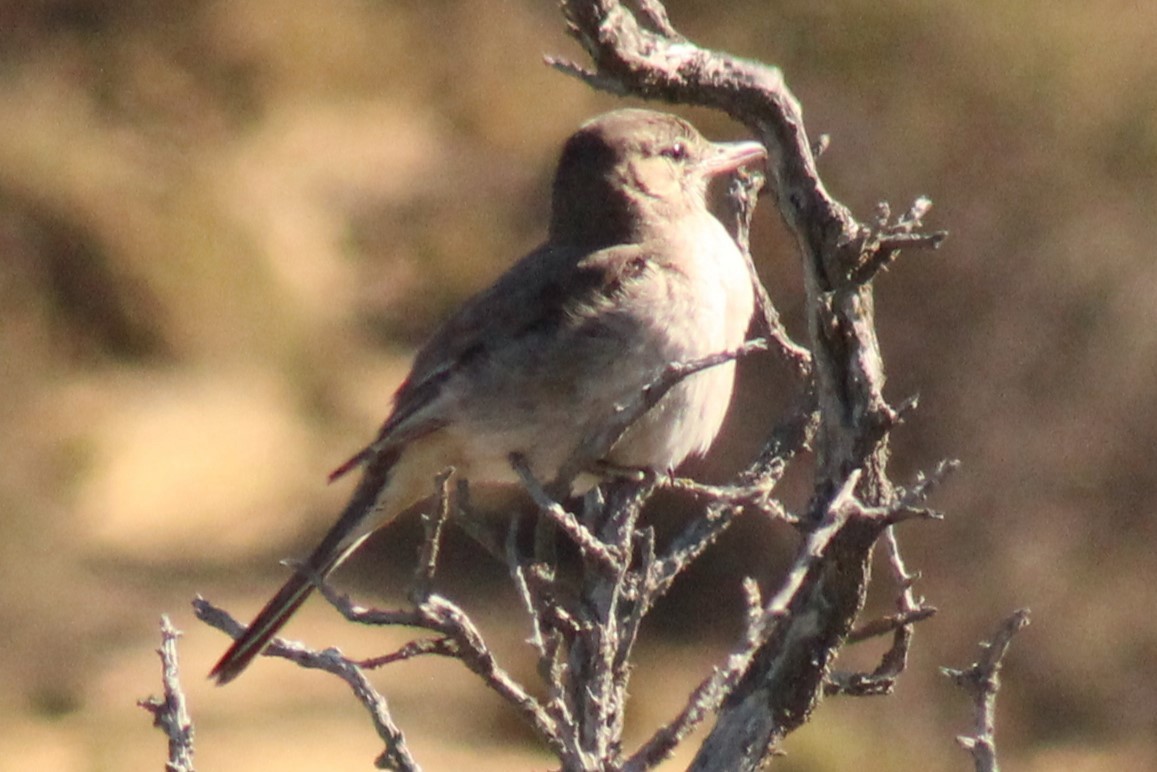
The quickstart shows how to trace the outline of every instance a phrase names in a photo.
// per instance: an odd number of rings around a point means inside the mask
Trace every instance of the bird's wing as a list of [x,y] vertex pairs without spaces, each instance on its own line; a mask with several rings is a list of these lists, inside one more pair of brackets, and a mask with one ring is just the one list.
[[552,341],[565,346],[567,329],[578,330],[646,270],[653,258],[642,245],[619,245],[591,252],[587,249],[546,245],[525,256],[487,289],[475,296],[441,326],[417,354],[410,373],[394,395],[394,407],[374,441],[331,474],[331,481],[366,462],[376,454],[441,428],[436,411],[426,410],[437,401],[447,383],[468,368],[538,341]]

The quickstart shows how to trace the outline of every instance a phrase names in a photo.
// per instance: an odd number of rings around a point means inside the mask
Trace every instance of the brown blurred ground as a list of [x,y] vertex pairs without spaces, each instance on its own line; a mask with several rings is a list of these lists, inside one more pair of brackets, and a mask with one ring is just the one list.
[[[157,690],[156,617],[168,611],[185,632],[182,655],[204,770],[368,768],[376,741],[340,685],[266,661],[229,690],[210,689],[202,679],[224,640],[192,619],[187,602],[196,591],[248,613],[279,580],[276,559],[295,554],[324,526],[346,489],[326,489],[323,475],[374,430],[416,344],[450,308],[542,237],[550,163],[561,139],[584,117],[618,104],[546,69],[541,54],[573,51],[550,2],[183,2],[31,0],[0,3],[0,596],[0,769],[157,769],[165,744],[133,701]],[[899,210],[921,193],[936,201],[932,222],[954,234],[941,253],[909,255],[878,283],[882,338],[895,402],[919,391],[921,410],[896,436],[898,475],[955,455],[965,466],[938,497],[948,521],[905,528],[911,563],[926,574],[920,589],[943,612],[919,631],[911,669],[894,698],[831,702],[788,745],[784,770],[968,769],[951,738],[966,727],[967,708],[935,669],[965,662],[1002,614],[1031,605],[1035,624],[1015,642],[1000,703],[1000,743],[1010,770],[1157,769],[1157,581],[1154,450],[1157,439],[1157,7],[1133,2],[672,2],[672,18],[697,41],[782,65],[813,131],[833,137],[820,166],[830,189],[864,218],[882,198]],[[754,520],[741,525],[662,609],[646,645],[632,717],[640,733],[672,713],[681,694],[726,647],[742,574],[772,581],[790,538]],[[549,763],[512,716],[448,662],[417,662],[379,676],[427,769],[542,768]],[[491,597],[481,614],[512,660],[522,636],[498,570],[459,545],[450,587],[466,598]],[[775,364],[753,363],[726,443],[700,473],[719,476],[741,465],[774,415],[763,395]],[[799,274],[772,210],[763,208],[755,240],[767,282],[798,332]],[[398,558],[379,576],[368,554],[346,576],[365,592],[402,586],[415,539],[404,522],[379,539],[377,556]],[[289,633],[369,654],[389,647],[351,631],[314,603]],[[738,131],[711,114],[689,112],[714,137]]]

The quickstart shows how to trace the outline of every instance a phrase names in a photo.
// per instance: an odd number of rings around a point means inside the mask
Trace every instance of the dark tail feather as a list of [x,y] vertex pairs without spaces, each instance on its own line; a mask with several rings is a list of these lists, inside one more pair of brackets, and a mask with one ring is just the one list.
[[395,450],[379,455],[371,461],[355,493],[338,520],[306,561],[304,570],[297,571],[269,601],[213,668],[209,676],[222,686],[237,677],[260,653],[314,590],[313,577],[325,578],[358,546],[368,533],[363,530],[366,518],[377,505],[379,494],[387,483],[390,471],[400,452]]
[[219,686],[231,681],[240,674],[265,647],[307,598],[314,589],[311,578],[301,573],[295,573],[265,606],[251,623],[246,631],[236,640],[211,671],[210,678],[216,679]]
[[342,477],[355,468],[365,463],[373,457],[375,451],[372,445],[363,449],[350,458],[333,471],[328,474],[327,481],[331,483]]

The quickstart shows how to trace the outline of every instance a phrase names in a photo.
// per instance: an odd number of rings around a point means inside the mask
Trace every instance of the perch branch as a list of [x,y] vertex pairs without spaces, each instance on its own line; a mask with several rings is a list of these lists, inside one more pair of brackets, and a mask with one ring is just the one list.
[[1026,627],[1030,621],[1029,609],[1020,609],[1002,621],[991,641],[981,644],[981,657],[977,662],[965,669],[942,668],[942,672],[971,697],[974,705],[974,728],[971,734],[958,736],[956,741],[972,755],[976,772],[999,772],[995,740],[995,721],[996,699],[1000,686],[1000,671],[1014,635]]
[[[346,683],[370,716],[375,730],[385,745],[385,749],[375,762],[378,767],[403,772],[419,772],[420,768],[408,749],[404,735],[393,720],[385,697],[375,690],[359,666],[342,656],[337,649],[331,648],[318,652],[298,643],[275,637],[266,647],[264,655],[287,659],[305,668],[322,670],[338,677]],[[245,628],[230,615],[199,596],[193,602],[194,614],[201,621],[236,639]]]
[[162,644],[157,651],[162,663],[163,698],[152,697],[138,701],[138,706],[150,712],[154,718],[154,726],[162,730],[168,738],[169,753],[165,768],[167,772],[193,772],[194,728],[187,708],[186,699],[180,684],[177,651],[177,640],[181,634],[172,624],[167,615],[161,615]]

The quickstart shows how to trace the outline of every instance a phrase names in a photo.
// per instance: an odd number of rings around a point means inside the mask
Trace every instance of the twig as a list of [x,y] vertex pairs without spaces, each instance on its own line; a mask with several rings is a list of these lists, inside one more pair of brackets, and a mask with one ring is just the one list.
[[[655,599],[664,594],[676,577],[724,532],[741,510],[738,506],[722,499],[709,503],[703,516],[693,520],[672,541],[665,554],[657,560],[651,574],[651,593]],[[771,491],[786,471],[788,462],[807,446],[815,430],[816,421],[810,399],[805,399],[801,407],[793,412],[776,427],[761,454],[738,478],[738,484],[743,487]]]
[[421,518],[424,536],[420,550],[410,595],[411,602],[418,604],[431,593],[437,566],[444,526],[450,516],[452,509],[449,482],[454,473],[453,467],[440,473],[435,479],[435,484],[438,491],[438,507],[434,513],[422,513]]
[[909,572],[902,557],[894,523],[910,517],[939,517],[938,513],[919,507],[935,487],[958,466],[957,462],[943,461],[931,475],[920,474],[912,485],[900,492],[891,507],[877,509],[878,515],[893,523],[884,531],[881,540],[897,589],[896,605],[898,613],[865,625],[849,634],[846,643],[850,644],[890,632],[893,636],[892,646],[882,655],[879,665],[869,673],[833,673],[827,680],[824,687],[826,695],[873,696],[891,694],[899,677],[906,669],[914,632],[914,624],[936,614],[936,609],[923,603],[914,593],[913,586],[918,574]]
[[771,638],[779,621],[789,615],[791,609],[798,606],[801,594],[807,591],[809,576],[821,565],[832,542],[851,517],[857,517],[857,509],[844,505],[852,498],[853,480],[834,500],[823,523],[809,534],[781,588],[760,609],[758,592],[753,583],[744,584],[749,598],[746,630],[740,645],[728,658],[724,666],[719,668],[697,686],[683,709],[667,724],[661,728],[628,759],[623,768],[625,772],[641,772],[654,766],[669,756],[679,742],[722,704],[733,692],[760,651]]
[[524,486],[540,510],[577,545],[585,558],[594,562],[610,573],[617,572],[624,557],[614,554],[614,550],[596,536],[570,512],[552,499],[533,475],[525,459],[519,454],[511,454],[510,461],[512,467],[521,479]]
[[651,382],[624,403],[615,406],[613,413],[614,418],[580,444],[567,462],[562,465],[557,482],[568,482],[587,470],[588,459],[603,458],[631,425],[653,407],[675,386],[688,377],[704,370],[721,365],[752,353],[767,350],[768,342],[764,339],[754,339],[746,342],[734,350],[718,352],[695,360],[669,363]]
[[771,341],[775,343],[780,353],[794,368],[797,376],[805,381],[810,379],[812,362],[810,352],[792,340],[783,325],[780,316],[759,276],[750,251],[750,227],[758,194],[765,182],[765,177],[760,173],[741,169],[735,175],[729,190],[729,197],[735,208],[736,232],[735,239],[745,260],[751,280],[757,303],[757,309]]
[[832,673],[825,682],[824,695],[840,695],[858,697],[887,695],[892,693],[899,678],[906,669],[913,633],[913,625],[934,615],[938,610],[929,606],[924,606],[872,621],[853,631],[848,637],[846,643],[852,644],[890,633],[894,636],[892,644],[882,656],[879,664],[872,672]]
[[902,215],[894,222],[890,222],[890,209],[886,202],[878,204],[875,227],[869,231],[862,242],[860,263],[850,272],[849,280],[854,283],[866,283],[894,260],[902,248],[937,249],[949,235],[946,231],[924,233],[916,232],[922,225],[922,218],[931,209],[932,203],[928,197],[919,197],[906,213]]
[[317,589],[346,619],[356,623],[377,626],[410,626],[434,631],[451,640],[456,648],[454,655],[472,672],[479,676],[485,684],[518,710],[545,743],[559,750],[557,729],[554,722],[535,698],[531,695],[500,666],[471,619],[457,604],[437,594],[432,594],[413,609],[391,610],[370,609],[355,605],[348,597],[337,592],[325,582],[319,582]]
[[[304,668],[322,670],[338,677],[346,683],[370,716],[373,726],[385,745],[385,749],[375,762],[378,768],[393,770],[397,772],[420,772],[420,767],[409,751],[402,732],[393,721],[386,698],[375,689],[357,664],[342,656],[337,649],[331,648],[318,652],[299,643],[275,637],[264,650],[263,655],[287,659]],[[235,638],[245,629],[231,615],[199,596],[192,602],[197,619]]]
[[539,606],[532,593],[526,570],[519,556],[517,541],[519,521],[517,516],[512,518],[507,531],[505,553],[508,570],[523,608],[531,622],[532,632],[529,641],[538,654],[540,663],[549,658],[544,631],[543,621]]
[[387,665],[421,656],[428,655],[457,658],[460,653],[456,643],[447,637],[437,637],[412,640],[392,653],[360,660],[352,661],[359,667],[364,670],[378,669]]
[[726,504],[741,508],[748,507],[757,509],[769,518],[776,519],[795,524],[799,522],[799,518],[785,509],[781,503],[772,498],[766,480],[753,485],[733,484],[720,486],[707,484],[686,478],[668,476],[663,481],[663,486],[675,490],[689,493],[697,497],[721,504]]
[[167,735],[169,752],[165,768],[167,772],[193,772],[194,728],[187,709],[186,699],[179,681],[179,668],[177,654],[177,640],[181,634],[172,624],[167,614],[161,616],[162,643],[157,651],[162,663],[163,698],[151,697],[137,701],[138,706],[150,712],[154,718],[154,725]]
[[981,644],[981,657],[977,662],[965,669],[942,668],[942,672],[971,697],[974,705],[974,729],[971,734],[958,736],[956,741],[971,754],[976,772],[999,772],[995,740],[995,721],[996,699],[1000,686],[1000,671],[1014,635],[1026,627],[1030,621],[1030,610],[1020,609],[1002,621],[991,640]]
[[892,633],[899,628],[927,620],[937,613],[937,609],[925,606],[897,614],[885,616],[871,621],[853,630],[848,636],[846,643],[854,644]]

